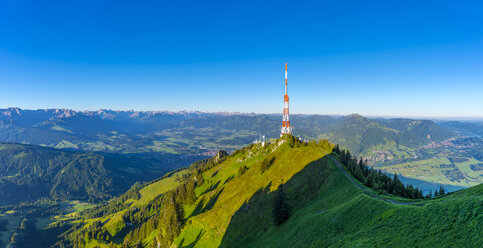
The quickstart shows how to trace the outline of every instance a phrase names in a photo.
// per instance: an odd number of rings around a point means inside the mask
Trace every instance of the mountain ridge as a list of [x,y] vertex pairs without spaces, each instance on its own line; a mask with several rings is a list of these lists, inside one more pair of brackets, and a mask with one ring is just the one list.
[[46,197],[55,200],[88,200],[96,202],[100,200],[106,200],[125,191],[137,181],[149,181],[161,176],[167,172],[176,169],[171,162],[161,160],[156,157],[138,154],[131,155],[127,154],[108,154],[57,149],[39,146],[0,142],[0,205],[15,204],[27,201],[34,201]]
[[[180,171],[165,178],[130,191],[108,205],[81,213],[83,220],[63,236],[67,243],[83,247],[119,247],[130,245],[145,247],[168,247],[174,245],[178,247],[283,247],[331,246],[344,247],[380,245],[402,247],[418,244],[424,246],[436,245],[476,247],[481,239],[477,234],[482,227],[481,216],[477,215],[482,209],[482,185],[431,200],[411,200],[385,195],[379,196],[369,189],[363,190],[355,185],[332,161],[328,155],[334,146],[325,141],[307,143],[286,137],[267,145],[253,144],[230,155],[220,153],[215,157],[195,163],[187,170]],[[282,185],[285,190],[290,208],[290,216],[287,221],[279,226],[273,224],[270,216],[273,209],[273,200]],[[154,194],[146,203],[145,198],[149,187],[163,189]],[[468,214],[462,217],[454,212],[463,210]],[[450,223],[457,226],[450,229],[443,228]],[[442,211],[448,211],[452,214],[438,214]],[[383,231],[382,226],[391,231]],[[443,210],[435,212],[439,207]]]

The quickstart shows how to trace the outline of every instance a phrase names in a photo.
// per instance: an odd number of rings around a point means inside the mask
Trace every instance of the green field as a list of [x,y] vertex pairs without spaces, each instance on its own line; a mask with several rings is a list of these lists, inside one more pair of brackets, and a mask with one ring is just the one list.
[[474,170],[470,167],[483,163],[483,161],[480,161],[473,158],[465,158],[466,162],[455,163],[446,157],[433,157],[427,159],[383,166],[378,166],[378,168],[392,174],[395,173],[404,175],[406,177],[444,185],[451,185],[467,187],[478,185],[483,179],[483,170]]
[[67,217],[69,218],[74,216],[80,212],[91,208],[95,206],[96,205],[85,201],[74,200],[72,201],[64,201],[59,203],[58,205],[59,207],[62,211],[63,215],[61,216],[55,216],[55,218],[57,218],[61,219]]
[[141,194],[141,198],[133,203],[135,204],[133,205],[144,205],[148,203],[154,199],[157,196],[175,188],[179,183],[177,179],[177,177],[181,176],[187,172],[188,171],[181,171],[176,173],[175,173],[171,176],[164,179],[148,185],[140,190],[139,193]]

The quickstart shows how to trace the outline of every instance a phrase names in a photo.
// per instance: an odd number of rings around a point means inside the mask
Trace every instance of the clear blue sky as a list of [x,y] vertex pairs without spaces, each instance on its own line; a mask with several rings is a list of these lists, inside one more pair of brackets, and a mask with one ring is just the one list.
[[0,108],[14,106],[33,109],[42,108],[70,108],[78,110],[112,109],[229,111],[273,113],[282,111],[283,75],[284,63],[288,61],[289,89],[292,113],[385,115],[396,116],[483,116],[483,4],[479,1],[272,1],[52,1],[0,0]]

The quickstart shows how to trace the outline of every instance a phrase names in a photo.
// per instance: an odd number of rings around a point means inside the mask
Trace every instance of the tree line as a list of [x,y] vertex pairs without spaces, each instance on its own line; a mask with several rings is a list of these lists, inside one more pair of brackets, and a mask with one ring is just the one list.
[[369,187],[382,194],[386,193],[411,199],[416,199],[429,198],[445,194],[445,190],[442,186],[433,193],[431,191],[430,194],[424,195],[421,189],[410,184],[406,185],[403,184],[396,173],[391,176],[384,173],[380,170],[367,166],[366,162],[361,157],[358,161],[357,157],[351,155],[348,150],[340,149],[339,145],[335,145],[337,146],[333,149],[333,153],[337,155],[344,166],[349,173],[358,180],[368,187]]

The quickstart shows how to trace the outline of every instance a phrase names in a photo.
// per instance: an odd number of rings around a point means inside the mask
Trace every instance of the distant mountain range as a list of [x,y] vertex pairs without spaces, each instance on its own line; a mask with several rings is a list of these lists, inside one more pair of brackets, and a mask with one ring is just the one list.
[[[201,153],[219,147],[230,150],[248,144],[261,134],[273,138],[278,137],[281,117],[277,115],[228,113],[127,111],[100,110],[96,111],[77,111],[62,109],[32,110],[24,110],[17,108],[0,109],[0,141],[31,144],[60,148],[69,148],[90,151],[98,151],[130,153],[134,152]],[[413,147],[447,139],[456,135],[455,133],[443,128],[428,120],[420,121],[405,119],[369,119],[355,114],[347,116],[339,117],[316,115],[292,115],[292,122],[294,126],[294,133],[302,138],[311,139],[327,138],[331,141],[347,147],[356,154],[368,154],[377,146],[398,146]]]
[[[99,152],[113,154],[146,154],[154,156],[171,169],[187,166],[196,158],[204,158],[214,155],[220,148],[232,152],[251,143],[262,135],[272,139],[280,136],[281,115],[269,114],[226,113],[150,111],[117,111],[109,110],[87,111],[76,111],[65,109],[25,110],[17,108],[0,109],[0,142],[7,142],[36,145],[82,152]],[[483,179],[479,169],[483,153],[478,145],[463,151],[470,164],[456,164],[444,167],[438,165],[440,158],[425,164],[436,164],[430,169],[431,175],[411,171],[412,164],[417,160],[448,156],[440,144],[449,139],[471,134],[475,136],[481,135],[483,125],[479,123],[454,122],[436,122],[429,120],[416,120],[399,118],[389,119],[370,119],[356,114],[345,116],[310,115],[290,115],[295,135],[304,139],[312,140],[325,139],[349,149],[353,154],[368,159],[370,163],[381,167],[391,173],[396,172],[418,180],[427,180],[433,183],[440,183],[443,177],[446,184],[466,187]],[[391,166],[396,163],[403,169],[392,170]],[[457,156],[460,151],[452,148],[452,156]],[[433,148],[421,149],[432,144]],[[475,152],[467,152],[471,148]]]
[[446,121],[448,122],[443,122],[437,123],[441,126],[447,129],[455,132],[461,135],[475,137],[483,137],[483,122],[470,122],[450,121]]

